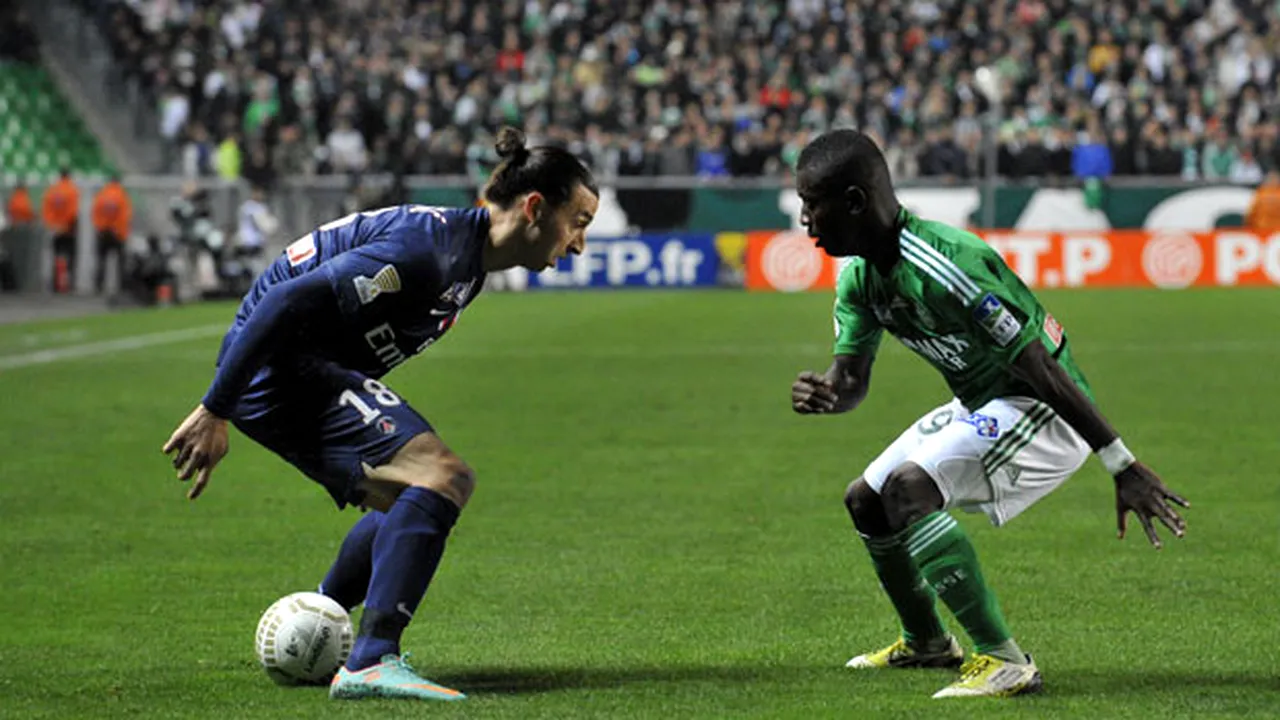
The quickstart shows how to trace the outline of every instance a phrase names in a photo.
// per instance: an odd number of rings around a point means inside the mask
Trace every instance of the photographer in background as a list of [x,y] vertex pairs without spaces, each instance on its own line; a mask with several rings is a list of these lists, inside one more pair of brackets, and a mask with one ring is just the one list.
[[[189,182],[184,185],[182,194],[172,199],[170,205],[171,215],[178,228],[177,240],[178,252],[185,261],[183,284],[188,287],[193,287],[202,293],[217,289],[223,275],[223,263],[222,256],[223,234],[214,224],[207,191]],[[211,270],[201,274],[201,262],[211,263]]]

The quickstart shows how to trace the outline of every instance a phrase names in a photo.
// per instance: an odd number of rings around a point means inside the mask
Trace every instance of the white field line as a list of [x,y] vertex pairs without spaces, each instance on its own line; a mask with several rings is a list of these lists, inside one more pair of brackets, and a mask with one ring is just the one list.
[[[569,346],[549,346],[530,348],[492,347],[459,347],[439,346],[424,355],[429,358],[445,360],[513,358],[518,359],[574,358],[585,359],[645,359],[719,357],[823,356],[830,352],[830,345],[818,343],[778,343],[758,345],[737,344],[666,346],[656,344],[573,347]],[[212,324],[178,330],[144,334],[18,354],[0,355],[0,370],[9,370],[95,356],[108,355],[223,335],[227,329],[227,324]],[[1267,352],[1280,353],[1280,340],[1230,340],[1217,342],[1118,343],[1086,347],[1083,354],[1142,353],[1185,355]],[[892,354],[909,354],[909,350],[887,342],[882,351]]]
[[9,370],[101,355],[108,355],[156,346],[165,345],[223,335],[229,326],[225,323],[176,330],[129,336],[107,340],[10,355],[0,355],[0,370]]

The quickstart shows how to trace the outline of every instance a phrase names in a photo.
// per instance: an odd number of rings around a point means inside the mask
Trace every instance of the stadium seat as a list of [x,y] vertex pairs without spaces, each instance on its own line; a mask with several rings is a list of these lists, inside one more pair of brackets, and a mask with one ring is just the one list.
[[53,176],[62,164],[67,163],[74,172],[92,175],[105,175],[113,171],[99,150],[97,141],[42,67],[4,62],[0,64],[0,114],[5,120],[0,126],[0,167],[6,174],[34,172],[43,177]]

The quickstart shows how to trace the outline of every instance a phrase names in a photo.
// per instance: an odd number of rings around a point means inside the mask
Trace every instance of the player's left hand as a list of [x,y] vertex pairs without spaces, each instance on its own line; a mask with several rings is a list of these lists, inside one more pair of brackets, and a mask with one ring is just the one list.
[[195,499],[201,494],[208,483],[213,469],[228,452],[228,434],[225,420],[214,415],[201,404],[193,411],[173,433],[162,449],[165,454],[177,451],[172,463],[178,470],[178,479],[186,481],[195,476],[195,482],[187,493],[189,499]]
[[1155,548],[1160,549],[1162,544],[1152,521],[1153,517],[1158,519],[1180,539],[1185,533],[1186,523],[1171,506],[1175,503],[1185,508],[1189,507],[1189,503],[1166,486],[1154,472],[1141,463],[1135,462],[1115,477],[1117,518],[1119,537],[1124,539],[1127,528],[1127,516],[1130,511],[1138,517],[1148,538]]

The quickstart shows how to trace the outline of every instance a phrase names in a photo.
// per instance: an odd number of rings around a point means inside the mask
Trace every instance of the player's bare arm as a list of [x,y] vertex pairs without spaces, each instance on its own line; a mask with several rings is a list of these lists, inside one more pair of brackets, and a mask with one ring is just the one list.
[[1043,401],[1076,430],[1102,459],[1115,478],[1117,520],[1119,535],[1123,539],[1127,528],[1127,513],[1132,512],[1138,517],[1150,542],[1159,549],[1162,545],[1151,518],[1157,518],[1179,538],[1185,534],[1185,522],[1173,508],[1173,504],[1189,507],[1189,503],[1167,487],[1154,472],[1131,456],[1119,440],[1119,436],[1100,412],[1053,357],[1041,341],[1036,340],[1020,353],[1015,363],[1014,370],[1028,382]]
[[873,359],[872,355],[836,355],[830,368],[822,375],[809,371],[802,372],[792,386],[792,402],[794,411],[801,414],[837,414],[847,412],[857,407],[867,395]]
[[269,291],[252,315],[220,366],[211,388],[202,403],[196,407],[174,432],[161,450],[166,454],[176,451],[173,463],[181,481],[196,480],[188,492],[188,499],[195,499],[204,491],[214,468],[229,451],[226,418],[230,417],[234,401],[259,369],[277,353],[285,349],[306,326],[304,317],[321,322],[330,321],[337,313],[337,305],[327,280],[322,273],[312,273],[276,286]]

